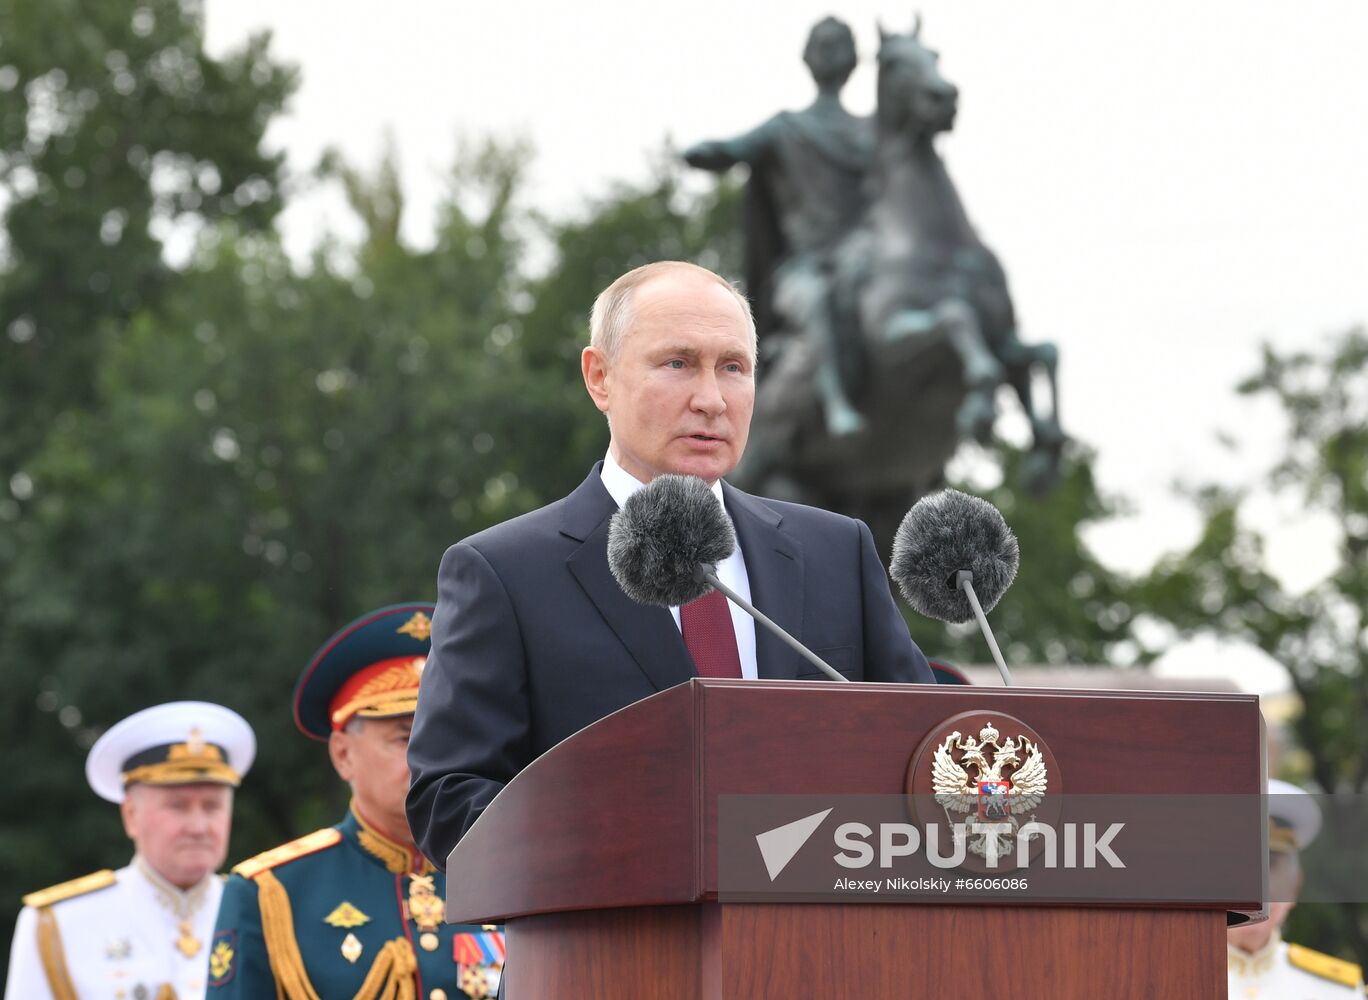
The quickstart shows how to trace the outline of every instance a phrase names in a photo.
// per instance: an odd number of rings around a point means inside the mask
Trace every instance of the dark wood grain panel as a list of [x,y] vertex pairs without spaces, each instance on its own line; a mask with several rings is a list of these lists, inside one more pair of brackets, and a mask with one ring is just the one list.
[[831,1000],[983,1000],[989,996],[1025,1000],[1225,1000],[1225,921],[1219,912],[1061,909],[747,904],[723,906],[721,942],[724,984],[721,993],[704,997],[822,997]]
[[520,919],[507,926],[506,998],[515,1000],[692,1000],[721,994],[704,992],[704,955],[718,953],[716,947],[705,945],[703,907],[688,905],[540,915]]
[[703,904],[526,917],[509,924],[507,1000],[736,1000],[740,998],[821,997],[828,1000],[983,1000],[986,996],[1026,1000],[1215,1000],[1226,997],[1224,920],[1219,913],[1060,909],[746,904]]

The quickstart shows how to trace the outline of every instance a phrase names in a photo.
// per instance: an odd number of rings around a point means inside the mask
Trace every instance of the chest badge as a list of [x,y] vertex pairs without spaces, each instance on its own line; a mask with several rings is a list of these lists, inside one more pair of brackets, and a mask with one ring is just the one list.
[[193,925],[189,919],[180,921],[179,930],[179,935],[175,943],[176,947],[186,959],[194,958],[202,948],[202,943],[193,933]]
[[361,926],[368,922],[372,919],[349,902],[343,901],[329,914],[323,918],[324,922],[333,927],[349,929]]
[[353,964],[358,960],[363,951],[363,946],[354,933],[349,932],[344,939],[340,948],[342,956],[349,962]]
[[119,961],[128,959],[131,955],[132,948],[130,939],[123,937],[121,938],[113,938],[108,941],[105,948],[106,957],[111,960]]
[[209,957],[210,979],[210,986],[219,986],[224,984],[231,978],[230,974],[233,970],[233,961],[235,956],[234,945],[234,940],[231,935],[221,932],[216,937]]
[[442,899],[435,894],[434,876],[411,875],[410,890],[408,902],[410,914],[420,932],[419,943],[425,951],[435,951],[440,943],[437,931],[444,917],[445,905]]

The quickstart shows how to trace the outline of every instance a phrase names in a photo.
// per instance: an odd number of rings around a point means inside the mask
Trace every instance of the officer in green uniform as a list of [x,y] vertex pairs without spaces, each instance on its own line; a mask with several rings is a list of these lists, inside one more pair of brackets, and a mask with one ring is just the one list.
[[327,741],[334,768],[352,790],[352,803],[342,822],[266,852],[236,866],[226,885],[209,954],[209,1000],[260,1000],[271,996],[292,1000],[449,1000],[495,996],[502,967],[504,939],[500,928],[443,924],[445,883],[414,845],[403,810],[408,781],[406,752],[422,667],[430,647],[431,604],[404,604],[380,609],[345,626],[314,655],[295,689],[294,712],[297,725],[308,736]]

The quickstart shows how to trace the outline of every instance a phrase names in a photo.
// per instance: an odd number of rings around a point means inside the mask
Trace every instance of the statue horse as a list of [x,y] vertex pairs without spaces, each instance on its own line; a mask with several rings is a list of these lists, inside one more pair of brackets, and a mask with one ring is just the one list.
[[[1058,420],[1057,351],[1052,343],[1029,345],[1021,342],[1003,268],[975,232],[932,141],[953,126],[959,93],[939,72],[936,53],[921,44],[918,28],[906,36],[880,31],[876,144],[871,201],[862,223],[836,247],[831,300],[834,320],[843,337],[859,339],[843,352],[840,376],[868,422],[854,434],[834,436],[828,432],[814,386],[820,351],[804,337],[779,333],[766,338],[765,373],[758,388],[751,443],[732,479],[743,489],[838,510],[867,521],[884,549],[900,519],[914,499],[943,485],[944,467],[964,438],[991,442],[998,387],[1013,387],[1031,423],[1033,442],[1025,465],[1028,490],[1043,494],[1056,482],[1064,436]],[[1051,395],[1048,413],[1037,409],[1031,388],[1036,370],[1045,372]]]

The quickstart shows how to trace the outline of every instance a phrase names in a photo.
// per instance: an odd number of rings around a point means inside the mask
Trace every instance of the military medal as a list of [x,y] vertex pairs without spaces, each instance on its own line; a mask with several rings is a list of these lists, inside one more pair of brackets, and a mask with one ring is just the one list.
[[188,959],[192,958],[201,951],[202,944],[192,932],[192,923],[188,918],[180,921],[179,929],[180,934],[175,943],[177,949]]
[[412,874],[410,878],[409,911],[420,932],[419,943],[424,950],[431,952],[439,948],[440,940],[436,932],[444,917],[445,904],[435,893],[434,876]]
[[486,1000],[492,996],[484,968],[480,966],[469,966],[463,968],[460,979],[460,989],[473,1000]]
[[[187,959],[192,959],[202,951],[203,944],[194,934],[193,916],[203,903],[211,877],[207,877],[194,887],[184,892],[171,885],[138,858],[136,862],[139,869],[156,891],[158,902],[169,911],[178,922],[178,935],[174,942],[175,948]],[[191,742],[200,738],[196,729],[191,732]]]
[[363,946],[354,933],[349,932],[344,939],[340,949],[343,956],[347,961],[353,964],[358,960],[363,951]]

